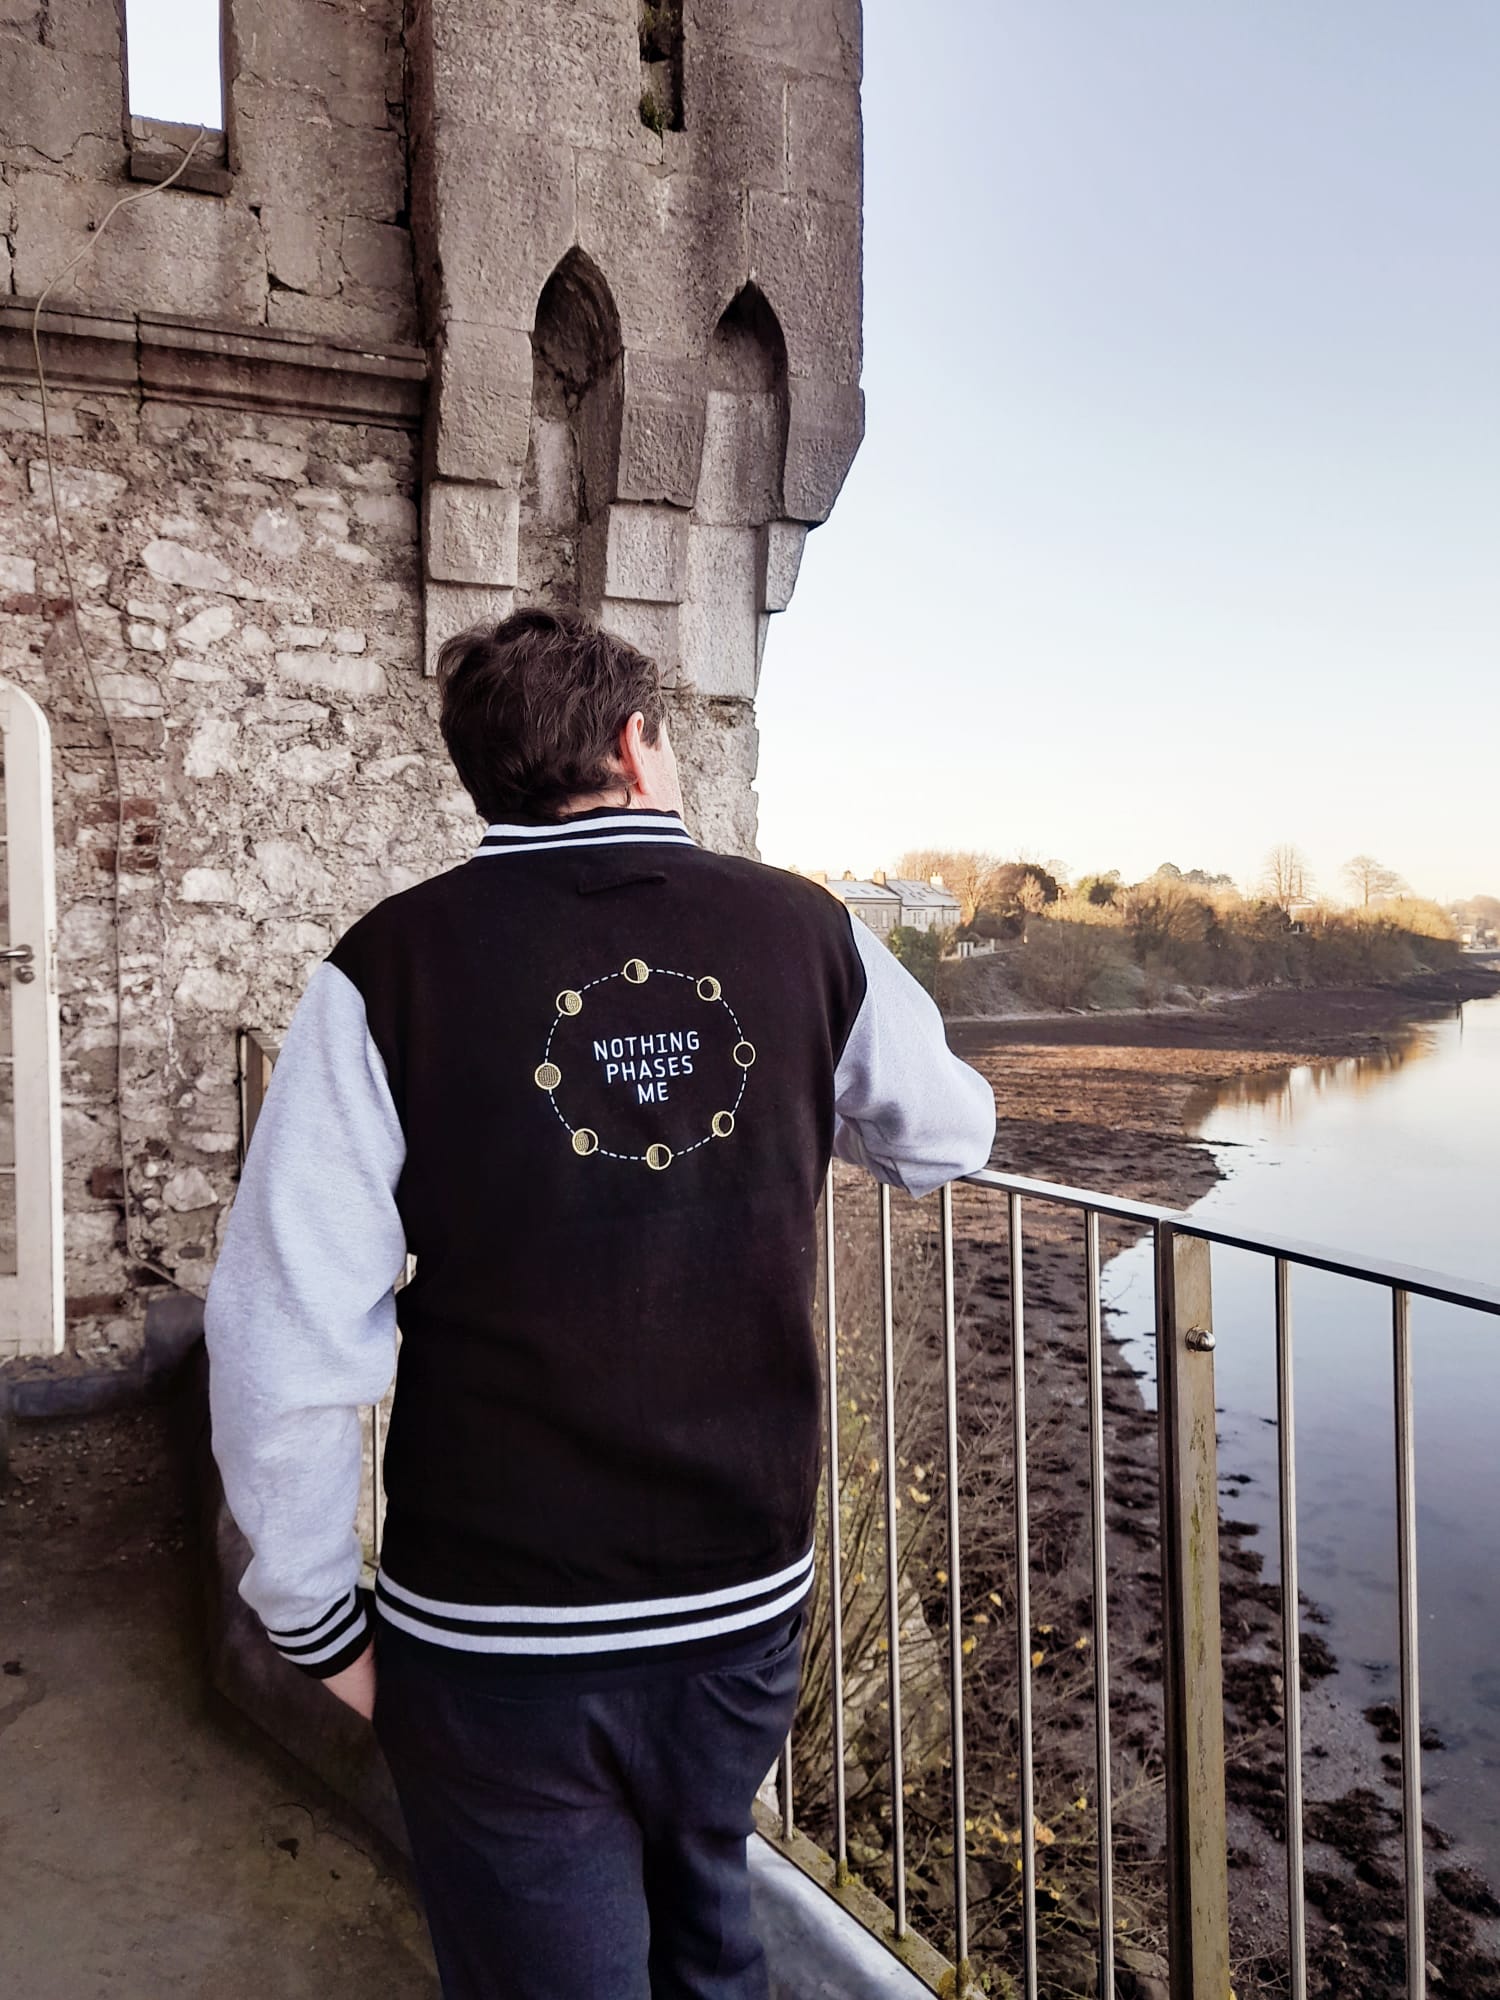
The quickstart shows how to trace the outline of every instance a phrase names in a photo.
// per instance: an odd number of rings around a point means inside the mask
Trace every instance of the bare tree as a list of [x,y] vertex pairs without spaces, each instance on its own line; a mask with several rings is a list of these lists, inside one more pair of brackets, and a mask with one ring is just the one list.
[[1368,908],[1371,904],[1406,891],[1406,884],[1397,872],[1384,866],[1369,855],[1361,854],[1347,862],[1342,871],[1356,898],[1364,908]]
[[1311,893],[1312,879],[1305,857],[1295,845],[1283,843],[1272,849],[1266,859],[1263,872],[1263,885],[1271,900],[1283,908],[1308,899]]
[[944,886],[958,896],[962,923],[971,923],[977,910],[987,902],[994,874],[999,864],[993,855],[976,851],[914,850],[901,855],[895,871],[899,877],[928,882],[934,875],[941,876]]

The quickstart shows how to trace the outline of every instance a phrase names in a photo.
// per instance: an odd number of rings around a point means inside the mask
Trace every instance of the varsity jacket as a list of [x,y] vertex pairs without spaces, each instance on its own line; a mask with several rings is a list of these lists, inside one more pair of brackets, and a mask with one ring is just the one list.
[[[948,1051],[938,1009],[874,935],[820,887],[786,872],[699,849],[675,813],[602,809],[550,824],[491,825],[468,861],[387,899],[353,924],[314,972],[291,1020],[249,1148],[206,1303],[213,1445],[230,1509],[254,1552],[239,1587],[285,1658],[323,1678],[359,1656],[375,1614],[416,1639],[462,1652],[569,1664],[649,1657],[785,1620],[809,1587],[820,1440],[819,1366],[812,1328],[819,1194],[833,1153],[918,1196],[988,1160],[995,1125],[990,1087]],[[373,1597],[359,1585],[360,1409],[383,1398],[396,1381],[383,1464],[386,1516]]]

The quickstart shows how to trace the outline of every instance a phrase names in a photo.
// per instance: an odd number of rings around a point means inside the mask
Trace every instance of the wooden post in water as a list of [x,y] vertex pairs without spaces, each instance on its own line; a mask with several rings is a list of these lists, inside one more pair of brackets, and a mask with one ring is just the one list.
[[1218,1533],[1219,1528],[1210,1259],[1210,1245],[1163,1224],[1157,1230],[1157,1356],[1160,1462],[1169,1960],[1171,2000],[1226,2000],[1230,1990],[1226,1819]]

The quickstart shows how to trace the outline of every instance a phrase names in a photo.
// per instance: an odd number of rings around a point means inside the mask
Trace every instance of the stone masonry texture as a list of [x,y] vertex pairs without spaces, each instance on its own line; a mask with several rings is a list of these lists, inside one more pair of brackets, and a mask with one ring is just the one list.
[[[349,923],[379,897],[462,859],[479,824],[441,749],[432,658],[444,636],[528,602],[572,602],[651,652],[664,669],[692,824],[710,847],[755,851],[756,693],[769,621],[790,603],[807,535],[830,511],[860,439],[860,14],[857,0],[684,0],[670,51],[644,38],[641,0],[477,0],[228,0],[224,10],[226,132],[204,137],[199,183],[159,189],[99,227],[113,203],[150,185],[149,152],[182,144],[181,129],[129,117],[117,0],[0,0],[0,673],[39,702],[53,730],[69,1349],[84,1363],[129,1362],[151,1297],[205,1288],[234,1189],[241,1138],[237,1034],[250,1029],[274,1047],[313,967]],[[93,673],[79,656],[57,541],[28,329],[31,304],[62,272],[44,316],[56,486]]]

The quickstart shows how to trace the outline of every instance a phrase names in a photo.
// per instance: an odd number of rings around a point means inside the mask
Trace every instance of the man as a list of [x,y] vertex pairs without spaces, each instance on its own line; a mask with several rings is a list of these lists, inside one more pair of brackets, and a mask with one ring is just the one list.
[[[282,1653],[373,1722],[399,1793],[447,2000],[745,2000],[766,1993],[765,1965],[750,1925],[745,1846],[753,1797],[792,1721],[812,1560],[820,1401],[812,1321],[819,1193],[833,1152],[918,1195],[986,1161],[995,1129],[990,1088],[948,1052],[936,1007],[879,942],[819,887],[772,868],[703,852],[687,832],[656,666],[575,615],[532,610],[448,642],[440,660],[443,737],[487,829],[469,861],[384,901],[353,925],[313,974],[288,1030],[246,1164],[207,1306],[214,1444],[229,1504],[254,1553],[240,1587]],[[396,1369],[384,1472],[388,1514],[373,1597],[358,1587],[359,1410],[384,1395]],[[396,1303],[392,1288],[410,1252],[416,1272]]]

